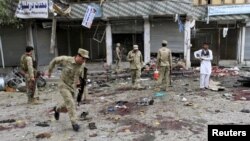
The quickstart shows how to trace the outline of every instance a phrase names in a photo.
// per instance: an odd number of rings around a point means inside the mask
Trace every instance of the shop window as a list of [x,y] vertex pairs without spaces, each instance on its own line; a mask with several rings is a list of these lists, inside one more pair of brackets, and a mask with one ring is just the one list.
[[241,4],[245,3],[245,0],[235,0],[235,4]]
[[199,0],[193,0],[193,4],[195,5],[199,5]]
[[222,4],[222,0],[212,0],[212,4],[215,5]]
[[193,4],[196,5],[205,5],[210,4],[210,0],[193,0]]
[[202,5],[207,4],[211,4],[211,0],[201,0]]
[[233,1],[235,0],[224,0],[224,4],[233,4]]

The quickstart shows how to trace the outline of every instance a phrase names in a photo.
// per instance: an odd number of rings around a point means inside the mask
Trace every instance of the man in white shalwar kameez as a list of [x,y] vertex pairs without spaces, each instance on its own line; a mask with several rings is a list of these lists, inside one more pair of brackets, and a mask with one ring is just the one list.
[[200,60],[201,61],[200,64],[200,89],[208,89],[209,87],[209,81],[212,69],[211,60],[213,59],[213,55],[211,50],[207,48],[209,48],[209,47],[208,43],[203,43],[203,49],[201,49],[197,51],[194,52],[194,54],[195,58]]

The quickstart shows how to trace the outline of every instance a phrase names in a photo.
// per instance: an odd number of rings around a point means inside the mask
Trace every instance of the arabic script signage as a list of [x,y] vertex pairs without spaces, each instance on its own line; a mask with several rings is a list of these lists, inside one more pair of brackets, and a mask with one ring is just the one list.
[[15,12],[16,17],[25,19],[32,18],[48,18],[48,0],[19,0],[18,7],[17,5],[16,14]]

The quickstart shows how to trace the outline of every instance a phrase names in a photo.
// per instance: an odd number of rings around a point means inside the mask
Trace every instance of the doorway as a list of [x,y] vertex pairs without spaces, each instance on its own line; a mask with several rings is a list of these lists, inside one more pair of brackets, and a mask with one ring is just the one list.
[[120,43],[123,50],[122,51],[122,61],[126,61],[126,57],[129,51],[133,49],[133,45],[136,44],[139,46],[139,50],[140,50],[143,56],[144,56],[144,46],[143,33],[137,33],[133,34],[129,33],[124,33],[120,34],[112,34],[113,44],[113,55],[115,52],[116,43]]

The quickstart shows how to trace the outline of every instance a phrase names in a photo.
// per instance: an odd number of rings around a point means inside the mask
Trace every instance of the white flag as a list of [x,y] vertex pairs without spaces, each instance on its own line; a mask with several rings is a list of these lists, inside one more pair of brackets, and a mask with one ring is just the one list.
[[96,9],[94,7],[90,6],[89,5],[84,16],[83,23],[82,21],[82,26],[84,26],[88,28],[90,28],[94,19],[96,13]]

